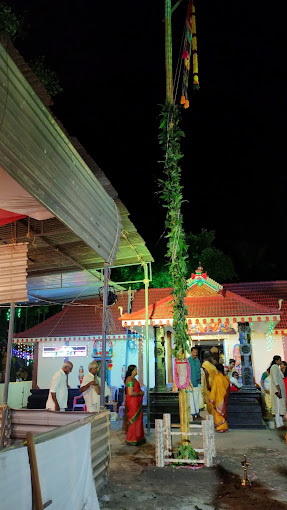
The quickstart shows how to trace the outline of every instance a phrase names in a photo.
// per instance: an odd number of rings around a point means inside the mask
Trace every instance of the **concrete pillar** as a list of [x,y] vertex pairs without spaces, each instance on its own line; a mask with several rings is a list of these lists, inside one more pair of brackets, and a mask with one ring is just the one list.
[[166,332],[167,342],[167,381],[168,383],[172,383],[173,381],[173,375],[172,356],[172,335],[170,331],[168,331]]
[[165,359],[165,340],[164,333],[165,335],[164,327],[160,326],[154,327],[155,333],[155,388],[157,392],[166,392],[166,380]]
[[251,350],[251,335],[249,323],[238,323],[238,327],[240,347],[241,358],[242,370],[242,382],[244,388],[254,388],[255,384],[254,380],[252,359]]
[[143,374],[144,373],[143,368],[143,340],[141,336],[138,341],[138,366],[137,364],[138,371],[138,375],[137,377],[141,387],[142,387],[144,383]]

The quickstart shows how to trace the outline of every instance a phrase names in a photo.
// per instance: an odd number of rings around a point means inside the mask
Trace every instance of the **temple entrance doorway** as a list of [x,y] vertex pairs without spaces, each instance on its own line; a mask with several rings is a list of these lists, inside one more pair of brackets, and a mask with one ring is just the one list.
[[211,338],[210,340],[205,340],[201,342],[195,341],[192,342],[192,346],[197,348],[198,350],[198,357],[200,361],[201,365],[203,363],[204,359],[203,360],[204,353],[205,351],[209,351],[211,352],[214,359],[219,363],[225,364],[224,350],[223,345],[223,340],[218,340],[214,341],[213,342]]

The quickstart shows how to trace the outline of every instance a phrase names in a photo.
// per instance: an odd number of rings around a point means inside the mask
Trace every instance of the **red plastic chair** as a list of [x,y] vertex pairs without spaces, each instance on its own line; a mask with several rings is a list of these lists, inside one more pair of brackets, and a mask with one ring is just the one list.
[[77,404],[77,400],[83,398],[83,397],[82,393],[81,395],[74,397],[73,402],[73,406],[72,410],[74,411],[77,408],[81,408],[82,411],[87,411],[87,408],[85,403],[81,403]]

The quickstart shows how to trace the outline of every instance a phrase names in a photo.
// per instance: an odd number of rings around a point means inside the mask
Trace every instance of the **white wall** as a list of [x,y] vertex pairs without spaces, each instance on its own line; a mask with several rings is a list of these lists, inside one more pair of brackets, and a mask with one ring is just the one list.
[[252,348],[252,356],[253,366],[255,381],[258,384],[260,384],[261,377],[263,373],[270,365],[274,355],[280,355],[284,360],[283,344],[281,335],[273,335],[273,344],[272,348],[268,351],[267,340],[265,332],[252,332],[251,342]]
[[[149,340],[149,386],[150,388],[154,388],[155,384],[155,367],[154,346],[154,339],[152,336]],[[146,351],[145,340],[143,343],[143,353],[144,373],[144,382],[145,386],[147,384],[146,357]]]
[[287,361],[287,337],[286,335],[282,335],[282,340],[284,355],[284,361]]
[[[125,364],[126,352],[126,340],[117,339],[113,341],[113,356],[112,360],[113,366],[111,373],[111,386],[121,387],[123,383],[121,376],[122,372],[122,368]],[[155,371],[154,348],[154,342],[153,338],[150,338],[149,343],[149,372],[150,388],[153,388],[155,383]],[[128,349],[127,354],[127,366],[133,364],[138,366],[138,352],[139,344],[138,340],[135,341],[137,348],[133,350]],[[143,381],[145,385],[147,380],[146,373],[146,345],[144,339],[142,344],[143,352]],[[125,371],[127,368],[125,366]]]
[[[64,362],[64,358],[43,358],[42,353],[43,345],[46,345],[46,343],[39,343],[38,366],[38,372],[37,383],[40,389],[49,389],[52,377],[56,371],[58,371],[62,366]],[[79,384],[79,367],[83,366],[85,374],[88,372],[88,366],[91,361],[93,361],[92,355],[93,347],[93,341],[89,342],[81,342],[81,345],[87,345],[88,349],[88,356],[84,357],[72,357],[68,359],[73,363],[73,370],[69,376],[68,380],[71,388],[77,388]],[[53,346],[63,346],[63,341],[53,341]],[[72,345],[78,345],[75,341]]]
[[[42,351],[44,343],[39,343],[38,370],[37,385],[42,389],[50,387],[51,379],[55,372],[61,368],[64,362],[64,358],[43,358]],[[122,339],[115,339],[113,342],[113,353],[112,362],[113,366],[110,375],[110,383],[112,386],[121,387],[123,383],[121,376],[122,374],[122,368],[125,364],[126,348],[126,340]],[[85,375],[88,371],[88,364],[93,360],[92,356],[93,348],[93,341],[89,342],[81,342],[81,345],[88,345],[88,357],[81,357],[69,358],[73,365],[73,370],[69,377],[69,384],[71,388],[76,388],[79,384],[79,367],[83,366]],[[149,346],[149,356],[150,364],[149,368],[150,376],[150,387],[153,388],[155,383],[154,340],[150,337]],[[133,364],[138,365],[138,347],[134,351],[128,350],[128,354],[127,365]],[[144,384],[146,385],[146,347],[143,341]],[[53,341],[53,345],[63,345],[63,342]],[[138,346],[138,340],[136,342]]]
[[[8,405],[13,408],[19,409],[27,407],[27,400],[30,394],[30,391],[32,387],[32,381],[23,381],[21,382],[13,382],[9,383],[8,392]],[[4,383],[0,385],[0,404],[4,403],[3,402]]]
[[[121,375],[122,375],[122,368],[125,363],[125,358],[126,340],[122,339],[113,340],[113,354],[112,361],[113,367],[111,371],[111,386],[122,387],[123,383]],[[134,361],[130,361],[130,355],[128,358],[128,364],[133,364],[131,363],[137,364],[137,359]]]

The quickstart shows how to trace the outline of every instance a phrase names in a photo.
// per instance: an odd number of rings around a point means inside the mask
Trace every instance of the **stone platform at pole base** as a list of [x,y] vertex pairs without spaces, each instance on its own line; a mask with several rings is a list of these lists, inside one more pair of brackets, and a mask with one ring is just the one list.
[[151,391],[150,394],[150,425],[153,429],[155,426],[155,419],[163,419],[163,414],[171,414],[171,424],[180,424],[179,407],[179,398],[178,393],[174,393],[170,391],[161,392]]
[[261,395],[260,391],[250,386],[246,387],[243,386],[241,390],[237,392],[231,392],[229,396],[228,409],[228,425],[230,429],[266,429],[266,426],[262,418]]

